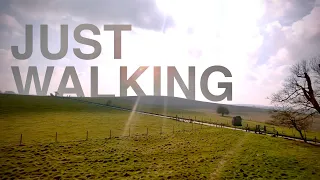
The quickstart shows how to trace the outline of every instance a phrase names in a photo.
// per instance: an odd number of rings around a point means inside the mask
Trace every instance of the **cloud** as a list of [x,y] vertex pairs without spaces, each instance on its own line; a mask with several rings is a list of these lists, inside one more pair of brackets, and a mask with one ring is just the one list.
[[[45,22],[52,21],[59,21],[67,19],[71,20],[97,24],[116,23],[129,23],[141,28],[161,31],[165,16],[158,8],[155,0],[98,0],[94,1],[78,0],[49,0],[45,1],[39,0],[26,0],[22,1],[18,0],[13,0],[11,6],[14,11],[25,17],[27,16],[33,19],[41,19]],[[169,17],[167,19],[167,26],[169,27],[173,25],[173,20]]]
[[272,41],[275,46],[276,44],[277,49],[281,49],[285,48],[289,55],[293,61],[298,61],[302,59],[317,55],[319,53],[320,43],[320,23],[318,19],[320,16],[320,7],[315,7],[308,15],[304,17],[300,20],[295,22],[290,26],[278,26],[276,31],[272,34],[273,36]]
[[[246,79],[245,84],[250,87],[247,92],[253,95],[258,94],[261,96],[254,96],[257,98],[257,102],[262,102],[269,103],[269,100],[262,100],[262,95],[269,96],[281,88],[285,79],[289,74],[289,69],[291,65],[303,59],[307,59],[312,56],[319,55],[320,43],[320,25],[318,20],[320,13],[320,7],[314,7],[309,14],[296,21],[289,26],[282,25],[279,21],[272,22],[267,24],[264,30],[265,33],[263,45],[259,49],[260,54],[258,53],[259,58],[262,58],[262,54],[267,54],[268,56],[267,60],[262,62],[251,68]],[[250,89],[260,90],[258,92]]]
[[14,39],[22,37],[22,36],[24,29],[20,23],[18,22],[16,18],[10,15],[6,14],[0,14],[0,37],[1,41],[0,44],[0,48],[4,48],[6,49],[9,47],[8,44],[12,44],[11,43]]
[[302,0],[304,1],[298,0],[265,0],[264,3],[265,9],[265,13],[263,17],[261,18],[260,23],[262,24],[266,24],[274,21],[278,21],[282,24],[288,26],[305,16],[312,10],[315,5],[315,0]]
[[23,28],[19,22],[13,17],[9,15],[5,14],[0,14],[0,25],[4,25],[10,28],[19,30],[23,29]]
[[[24,37],[14,38],[12,32],[21,29],[22,24],[34,24],[35,30],[34,54],[21,69],[27,71],[27,65],[38,65],[40,73],[40,79],[43,79],[46,66],[53,64],[56,68],[49,91],[53,91],[58,88],[65,66],[75,66],[86,95],[90,95],[90,66],[99,66],[99,93],[119,94],[119,66],[128,66],[128,77],[132,74],[139,65],[162,65],[164,70],[168,66],[176,66],[186,83],[188,66],[196,66],[196,84],[205,69],[213,65],[225,65],[233,74],[232,80],[234,87],[234,101],[225,103],[270,104],[266,97],[280,88],[282,82],[288,74],[288,67],[300,59],[318,53],[320,42],[320,25],[318,20],[320,16],[319,7],[315,7],[313,0],[301,1],[297,0],[239,1],[223,1],[219,2],[195,1],[200,6],[192,5],[182,7],[183,3],[176,6],[175,12],[168,20],[166,33],[161,33],[164,15],[157,6],[156,0],[99,0],[95,1],[73,0],[26,0],[22,1],[12,0],[9,6],[12,11],[0,16],[0,35],[5,40],[1,47],[1,74],[8,79],[0,81],[10,90],[15,87],[10,66],[14,63],[23,63],[13,59],[9,50],[10,44],[20,45],[24,43]],[[59,47],[59,40],[60,24],[69,24],[69,34],[72,35],[74,26],[88,22],[97,25],[100,29],[101,35],[93,37],[90,33],[83,33],[99,41],[102,46],[102,55],[95,60],[89,61],[80,60],[73,55],[72,49],[80,47],[82,51],[90,53],[92,48],[78,44],[70,37],[68,54],[64,59],[57,61],[49,61],[42,57],[39,46],[39,24],[49,24],[50,42],[49,49],[55,53]],[[133,31],[122,33],[122,46],[123,60],[113,60],[113,33],[102,31],[101,24],[124,23],[133,24]],[[137,80],[147,93],[152,93],[152,70],[151,68]],[[217,87],[217,82],[227,80],[221,75],[212,75],[209,85],[212,92],[222,92]],[[199,87],[196,96],[198,100],[206,100],[200,93]],[[166,94],[166,81],[163,81],[163,95]],[[183,97],[185,96],[177,89],[176,96]],[[161,79],[166,80],[165,76]]]

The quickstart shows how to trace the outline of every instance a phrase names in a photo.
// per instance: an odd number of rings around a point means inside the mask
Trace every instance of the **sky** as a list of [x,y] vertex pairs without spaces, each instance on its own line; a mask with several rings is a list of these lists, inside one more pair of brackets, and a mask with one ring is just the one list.
[[[56,91],[59,86],[63,72],[66,66],[75,66],[82,87],[86,97],[91,95],[90,77],[90,66],[99,66],[99,94],[111,94],[120,95],[120,66],[127,66],[129,77],[140,66],[150,66],[140,77],[136,80],[147,95],[153,95],[153,66],[161,66],[161,95],[167,96],[167,66],[175,66],[184,81],[188,86],[188,66],[195,66],[196,100],[208,101],[200,91],[200,79],[202,74],[208,67],[216,65],[226,66],[233,75],[227,78],[217,72],[212,74],[209,79],[209,89],[212,94],[220,95],[224,90],[218,88],[218,82],[232,82],[233,88],[233,101],[224,100],[219,103],[232,104],[245,104],[270,105],[269,97],[280,89],[289,72],[290,66],[303,59],[307,59],[320,53],[320,0],[187,0],[94,0],[90,1],[80,0],[0,0],[0,91],[18,91],[11,70],[11,66],[19,66],[23,83],[25,83],[26,76],[29,66],[37,66],[42,84],[47,66],[55,66],[48,93]],[[83,53],[91,53],[94,48],[76,42],[73,37],[73,31],[78,25],[87,23],[96,25],[100,30],[100,35],[94,35],[89,31],[83,31],[82,35],[96,40],[102,45],[102,52],[99,57],[93,60],[82,60],[73,55],[73,48],[80,48]],[[53,53],[58,52],[60,48],[60,24],[68,24],[68,54],[61,60],[48,60],[40,53],[40,24],[47,24],[49,28],[49,50]],[[113,59],[113,32],[104,31],[102,26],[108,24],[132,24],[132,31],[122,32],[122,59]],[[27,60],[16,60],[11,54],[11,46],[19,46],[19,51],[24,52],[25,46],[25,24],[33,24],[33,55]],[[175,96],[186,98],[176,82],[175,89]],[[32,82],[29,94],[35,94],[35,89]],[[131,96],[136,95],[130,87],[127,94]],[[73,87],[70,80],[67,87]]]

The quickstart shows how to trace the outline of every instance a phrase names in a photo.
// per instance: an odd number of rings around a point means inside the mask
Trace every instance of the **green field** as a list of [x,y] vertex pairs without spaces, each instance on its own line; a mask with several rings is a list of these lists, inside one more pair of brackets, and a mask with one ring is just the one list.
[[[51,97],[4,95],[0,95],[0,134],[0,179],[32,179],[36,178],[45,179],[145,179],[302,179],[320,179],[320,148],[314,145],[277,138],[221,128],[199,126],[167,119],[110,109],[106,107],[97,106],[66,99]],[[184,111],[184,114],[190,112],[190,116],[196,115],[202,117],[200,112]],[[18,146],[21,133],[23,146]],[[177,112],[182,110],[169,110],[169,112]],[[163,111],[162,108],[154,111]],[[209,114],[203,114],[204,118]],[[56,143],[56,132],[58,138]]]
[[[231,112],[231,115],[223,117],[220,115],[215,113],[214,109],[209,111],[210,110],[185,109],[177,107],[171,108],[165,108],[165,106],[155,105],[152,106],[143,104],[138,104],[135,110],[155,113],[162,114],[175,117],[176,116],[195,119],[202,122],[218,124],[223,124],[224,126],[228,126],[233,127],[231,122],[232,116],[236,116],[240,114],[254,114],[254,117],[259,117],[259,113],[262,118],[266,118],[266,112],[252,112],[252,109],[248,108],[248,109],[243,108],[248,112]],[[256,125],[260,125],[260,127],[267,126],[267,131],[273,134],[274,130],[278,131],[280,135],[283,135],[293,137],[300,138],[299,134],[295,129],[291,129],[286,127],[281,127],[268,124],[264,121],[258,118],[260,120],[250,119],[246,119],[247,116],[244,116],[242,126],[236,128],[244,129],[248,126],[250,130],[254,130]],[[112,105],[126,108],[133,109],[135,102],[124,98],[118,99],[120,98],[81,98],[79,99],[92,102],[105,104],[109,100],[111,99]],[[311,129],[305,132],[308,140],[314,141],[316,137],[320,142],[320,129],[318,126],[320,119],[316,118],[314,122],[315,122],[311,128]]]

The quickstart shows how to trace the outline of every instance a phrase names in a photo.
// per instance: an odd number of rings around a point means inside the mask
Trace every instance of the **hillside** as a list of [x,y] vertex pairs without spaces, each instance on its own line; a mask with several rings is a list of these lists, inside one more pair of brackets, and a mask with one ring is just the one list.
[[[117,110],[92,104],[76,101],[74,99],[51,97],[7,95],[0,95],[0,165],[0,178],[5,179],[105,179],[109,178],[116,179],[314,179],[318,179],[320,170],[320,154],[319,147],[309,144],[240,131],[180,122],[169,119]],[[115,98],[114,100],[125,105],[126,100]],[[91,100],[102,101],[102,99],[88,99]],[[23,146],[18,146],[20,141]]]
[[[221,104],[207,102],[197,101],[186,99],[174,97],[160,96],[143,96],[139,97],[139,105],[142,106],[151,106],[164,107],[176,109],[193,110],[205,110],[213,112],[217,109],[216,108]],[[130,96],[126,97],[122,97],[104,98],[98,97],[100,98],[93,98],[89,97],[84,99],[102,102],[106,102],[109,100],[113,101],[113,103],[118,104],[124,104],[129,105],[133,107],[138,98],[137,96]],[[236,113],[259,112],[267,112],[268,110],[261,108],[252,107],[235,105],[222,105],[227,107],[231,112]]]

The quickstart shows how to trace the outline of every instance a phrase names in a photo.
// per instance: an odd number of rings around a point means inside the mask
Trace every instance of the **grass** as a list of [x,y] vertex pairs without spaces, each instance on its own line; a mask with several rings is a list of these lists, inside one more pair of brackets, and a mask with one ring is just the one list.
[[[312,145],[283,139],[220,128],[210,127],[202,128],[196,125],[188,124],[157,117],[135,114],[129,124],[130,113],[53,97],[21,96],[0,95],[0,112],[1,116],[0,123],[0,179],[32,179],[36,178],[45,179],[86,179],[90,178],[109,179],[302,179],[320,179],[320,148]],[[21,132],[23,136],[23,146],[18,146]],[[58,142],[55,142],[55,132],[58,132]],[[109,140],[109,132],[112,128],[112,138]],[[89,139],[85,141],[87,130],[89,134]],[[128,137],[128,127],[132,136]],[[175,127],[175,133],[172,132],[172,127]],[[148,136],[145,135],[148,126]],[[161,126],[163,134],[160,136]]]
[[[174,117],[177,115],[180,117],[196,119],[197,121],[208,122],[206,123],[224,124],[222,125],[233,127],[231,122],[232,116],[236,116],[237,114],[226,116],[222,116],[214,112],[214,110],[211,112],[205,111],[201,111],[186,109],[179,109],[175,108],[175,109],[170,108],[164,109],[164,106],[153,106],[151,107],[147,105],[139,104],[138,105],[135,110],[163,114]],[[280,135],[284,135],[286,136],[300,138],[299,133],[295,129],[291,129],[286,127],[277,126],[268,124],[264,122],[251,120],[247,119],[243,119],[242,126],[236,127],[244,129],[248,126],[250,130],[255,130],[256,125],[260,125],[260,127],[267,126],[267,132],[272,133],[274,132],[274,130],[278,131]],[[114,98],[110,98],[112,99],[112,105],[127,108],[132,109],[135,103],[131,101],[120,101]],[[314,139],[320,140],[320,129],[314,129],[306,131],[307,139],[314,141]],[[80,99],[92,102],[104,104],[106,103],[108,98],[80,98]],[[262,115],[266,115],[263,112]],[[257,116],[257,113],[254,114]]]
[[1,96],[1,108],[0,129],[0,144],[15,144],[19,143],[21,134],[23,135],[23,143],[29,144],[49,142],[55,142],[57,132],[59,141],[73,141],[86,139],[87,131],[90,138],[97,139],[110,137],[110,129],[112,137],[127,136],[131,135],[144,134],[155,135],[162,133],[169,134],[179,131],[197,129],[201,128],[201,125],[183,123],[167,119],[139,114],[135,114],[130,118],[130,112],[115,110],[109,108],[96,106],[69,100],[51,97],[25,96]]
[[211,128],[192,132],[179,132],[174,135],[152,136],[146,137],[142,136],[111,139],[61,143],[48,143],[36,145],[1,147],[0,174],[3,179],[13,177],[20,179],[41,177],[41,179],[76,178],[82,179],[89,178],[138,179],[236,179],[318,179],[320,175],[320,151],[318,147],[301,143],[275,138],[218,128]]

